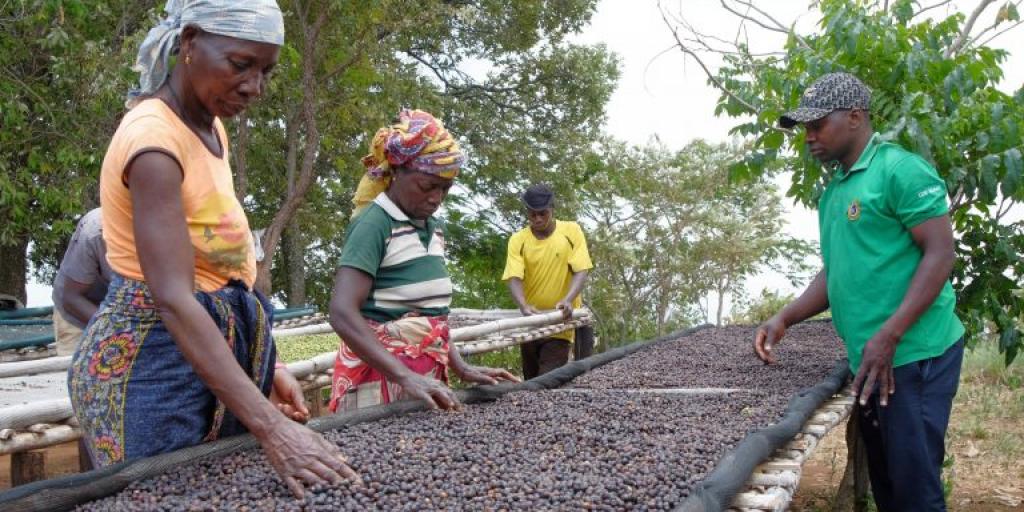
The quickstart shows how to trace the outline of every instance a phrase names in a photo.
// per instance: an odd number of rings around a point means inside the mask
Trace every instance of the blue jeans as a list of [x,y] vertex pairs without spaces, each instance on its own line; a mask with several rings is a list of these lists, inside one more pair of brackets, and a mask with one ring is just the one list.
[[941,468],[944,458],[944,441],[954,396],[957,392],[964,349],[964,340],[960,339],[940,356],[903,365],[894,369],[895,393],[890,396],[887,407],[879,406],[877,388],[865,406],[859,409],[859,426],[866,449],[873,496],[880,512],[946,511],[941,478]]

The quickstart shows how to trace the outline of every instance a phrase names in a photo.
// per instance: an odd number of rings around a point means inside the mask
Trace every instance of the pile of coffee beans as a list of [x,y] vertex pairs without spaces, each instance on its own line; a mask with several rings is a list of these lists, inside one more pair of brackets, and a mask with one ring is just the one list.
[[821,382],[836,366],[836,361],[845,355],[844,349],[830,322],[808,322],[788,328],[782,341],[773,350],[777,363],[768,366],[755,356],[753,346],[755,327],[734,326],[701,330],[683,338],[662,342],[596,369],[575,379],[570,386],[601,389],[658,388],[732,388],[769,391],[789,395]]
[[[778,352],[781,364],[761,376],[731,375],[764,368],[759,361],[751,365],[750,329],[712,329],[646,349],[579,378],[582,387],[508,394],[493,402],[467,406],[463,413],[424,412],[346,427],[325,433],[325,438],[339,446],[364,481],[360,484],[310,486],[303,500],[294,499],[259,450],[243,451],[229,456],[190,463],[153,478],[137,481],[116,495],[87,504],[81,510],[165,510],[169,511],[242,510],[328,511],[351,510],[672,510],[714,468],[721,456],[752,431],[777,421],[795,387],[788,380],[815,384],[834,366],[841,351],[827,323],[793,329]],[[745,387],[743,391],[691,395],[649,388],[682,387]]]

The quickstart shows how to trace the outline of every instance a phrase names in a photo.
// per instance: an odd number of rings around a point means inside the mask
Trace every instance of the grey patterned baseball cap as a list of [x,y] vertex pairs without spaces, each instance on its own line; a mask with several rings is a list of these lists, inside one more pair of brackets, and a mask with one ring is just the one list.
[[870,89],[853,74],[839,72],[824,75],[806,89],[801,97],[798,108],[782,115],[779,120],[779,124],[784,128],[791,128],[795,125],[821,119],[835,110],[844,109],[854,109],[869,110],[871,93]]

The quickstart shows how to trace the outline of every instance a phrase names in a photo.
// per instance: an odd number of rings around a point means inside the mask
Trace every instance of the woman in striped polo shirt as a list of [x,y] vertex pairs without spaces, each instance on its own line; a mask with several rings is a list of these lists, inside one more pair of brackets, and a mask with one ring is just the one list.
[[461,405],[446,384],[449,367],[463,381],[488,384],[519,380],[505,370],[467,365],[450,342],[447,320],[453,287],[445,265],[444,234],[433,216],[446,196],[465,159],[456,142],[439,121],[427,112],[403,110],[395,124],[378,130],[371,144],[371,153],[362,160],[367,169],[354,196],[355,212],[347,233],[330,305],[330,322],[342,340],[335,363],[330,410],[335,411],[378,405],[404,398],[424,399],[432,408],[459,409]]

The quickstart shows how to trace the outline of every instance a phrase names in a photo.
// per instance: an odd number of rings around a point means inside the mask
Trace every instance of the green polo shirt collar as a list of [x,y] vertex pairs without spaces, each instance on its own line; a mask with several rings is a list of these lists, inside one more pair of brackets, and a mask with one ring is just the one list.
[[844,179],[855,172],[867,170],[870,166],[877,153],[882,141],[877,133],[872,133],[871,137],[865,146],[857,160],[848,172],[839,165],[837,171],[839,179]]

